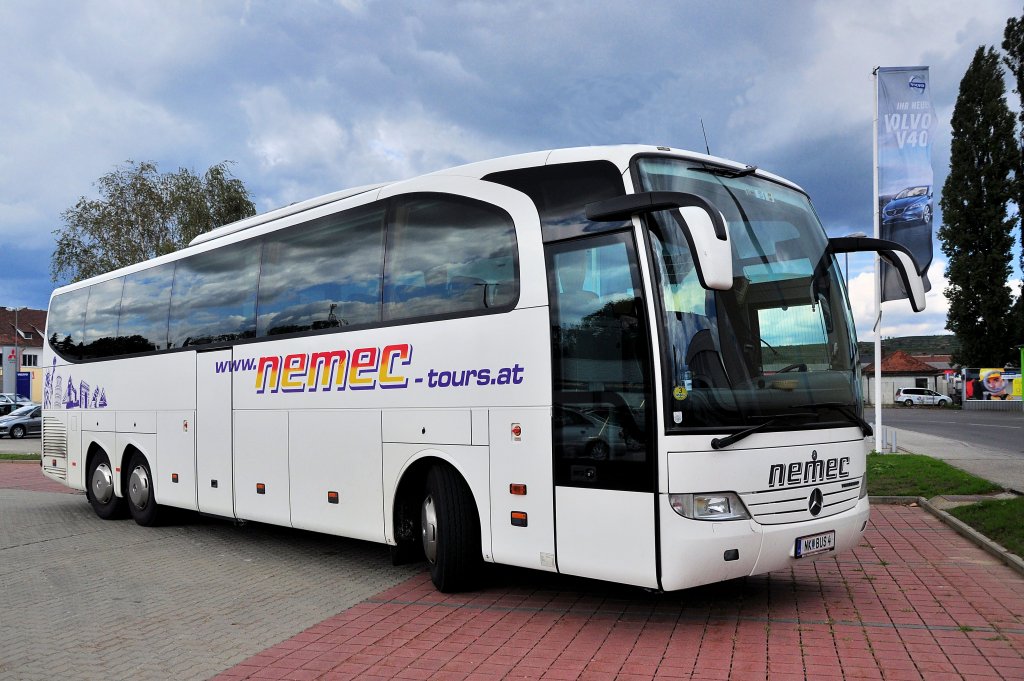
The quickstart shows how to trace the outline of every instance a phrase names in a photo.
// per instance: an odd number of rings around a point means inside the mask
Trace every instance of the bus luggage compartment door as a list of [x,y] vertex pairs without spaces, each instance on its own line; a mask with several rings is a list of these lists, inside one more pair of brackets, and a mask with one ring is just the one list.
[[196,356],[196,464],[199,508],[201,512],[230,517],[234,517],[233,479],[232,384],[231,362],[233,353],[231,348],[207,352],[198,352]]

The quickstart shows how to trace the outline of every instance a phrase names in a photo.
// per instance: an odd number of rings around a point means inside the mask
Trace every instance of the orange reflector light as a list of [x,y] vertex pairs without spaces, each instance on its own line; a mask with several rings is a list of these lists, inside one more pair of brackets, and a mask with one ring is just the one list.
[[266,487],[264,483],[258,483],[257,482],[256,487],[257,494],[265,494],[266,490]]
[[178,483],[179,481],[179,477],[177,473],[172,473],[171,478],[173,483]]
[[517,495],[527,495],[527,484],[520,484],[512,483],[509,487],[510,494]]
[[523,512],[511,511],[511,525],[519,527],[527,527],[527,513]]
[[339,492],[335,491],[328,491],[327,496],[329,503],[334,504],[339,504]]

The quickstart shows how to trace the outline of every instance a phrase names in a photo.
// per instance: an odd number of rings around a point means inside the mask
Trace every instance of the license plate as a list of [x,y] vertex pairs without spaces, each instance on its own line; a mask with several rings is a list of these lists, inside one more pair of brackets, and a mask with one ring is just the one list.
[[795,556],[799,558],[827,552],[835,549],[836,542],[835,537],[835,531],[829,531],[797,538],[795,544]]

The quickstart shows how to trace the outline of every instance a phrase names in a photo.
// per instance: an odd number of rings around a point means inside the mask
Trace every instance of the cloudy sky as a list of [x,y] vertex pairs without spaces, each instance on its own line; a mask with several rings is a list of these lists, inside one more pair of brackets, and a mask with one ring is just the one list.
[[[61,213],[83,196],[96,197],[95,180],[127,159],[155,161],[163,172],[185,167],[200,173],[216,162],[229,159],[262,211],[345,187],[408,177],[468,161],[555,147],[636,142],[703,150],[702,118],[713,154],[753,164],[790,178],[809,191],[830,235],[872,230],[872,67],[928,64],[939,122],[933,157],[937,188],[949,169],[949,121],[960,80],[978,45],[999,45],[1007,17],[1021,14],[1021,3],[1001,0],[967,3],[958,0],[745,2],[612,2],[597,0],[548,2],[397,2],[366,0],[307,2],[67,2],[5,0],[0,6],[3,27],[0,131],[0,305],[45,308],[53,287],[48,268]],[[884,303],[883,336],[945,333],[944,260],[937,245],[927,312],[915,316],[906,301]],[[851,297],[861,339],[873,339],[873,289],[868,258],[850,258]]]

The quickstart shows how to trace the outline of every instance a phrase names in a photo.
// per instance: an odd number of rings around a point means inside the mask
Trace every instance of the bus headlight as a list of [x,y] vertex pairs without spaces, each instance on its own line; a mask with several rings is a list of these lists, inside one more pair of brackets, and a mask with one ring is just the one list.
[[865,474],[862,476],[860,492],[859,498],[862,499],[868,495],[867,480],[867,475],[865,471]]
[[714,493],[684,494],[669,494],[670,505],[677,514],[690,519],[703,520],[737,520],[751,518],[737,494],[730,492],[716,492]]

